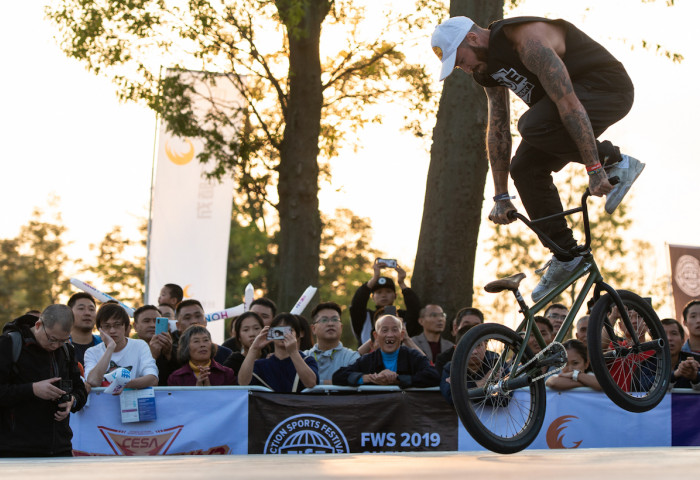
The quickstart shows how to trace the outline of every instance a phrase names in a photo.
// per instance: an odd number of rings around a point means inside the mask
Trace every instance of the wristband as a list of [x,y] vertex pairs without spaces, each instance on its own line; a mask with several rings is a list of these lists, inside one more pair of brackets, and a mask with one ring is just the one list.
[[574,381],[578,381],[578,376],[579,378],[580,371],[577,370],[573,370],[572,376],[572,380]]
[[602,165],[599,162],[594,165],[588,166],[586,166],[586,170],[589,176],[590,175],[594,175],[600,173],[603,169]]
[[504,192],[506,193],[499,194],[493,197],[494,202],[495,201],[499,201],[515,199],[517,197],[509,195],[509,193],[508,192]]

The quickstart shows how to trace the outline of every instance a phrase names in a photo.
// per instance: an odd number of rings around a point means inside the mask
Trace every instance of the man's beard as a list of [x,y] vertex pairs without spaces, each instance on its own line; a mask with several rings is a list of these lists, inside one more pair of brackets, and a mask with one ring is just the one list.
[[477,58],[480,62],[488,63],[488,50],[486,47],[476,46],[471,46],[472,50],[475,54]]

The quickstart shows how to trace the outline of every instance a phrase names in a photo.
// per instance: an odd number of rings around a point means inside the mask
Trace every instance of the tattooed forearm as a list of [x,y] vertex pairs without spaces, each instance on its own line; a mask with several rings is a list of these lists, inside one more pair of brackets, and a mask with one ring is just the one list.
[[497,189],[506,187],[510,161],[510,155],[512,147],[512,141],[510,133],[510,117],[508,91],[502,87],[488,88],[487,92],[489,103],[489,118],[487,132],[487,152]]
[[579,103],[580,108],[564,111],[560,111],[561,118],[565,127],[576,144],[583,161],[585,165],[593,165],[599,162],[595,136],[588,116],[585,110]]

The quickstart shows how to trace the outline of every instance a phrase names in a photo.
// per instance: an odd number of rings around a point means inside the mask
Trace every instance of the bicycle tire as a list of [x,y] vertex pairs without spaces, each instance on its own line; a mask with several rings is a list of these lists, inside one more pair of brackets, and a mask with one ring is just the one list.
[[633,321],[633,326],[638,334],[640,344],[634,345],[630,337],[626,335],[621,319],[608,320],[608,313],[616,303],[612,295],[606,294],[597,301],[591,312],[587,335],[589,354],[591,366],[602,389],[613,402],[625,410],[638,413],[651,410],[661,402],[669,387],[671,367],[671,358],[665,331],[658,317],[649,303],[636,294],[620,289],[618,293],[625,307],[635,310],[639,315],[637,320]]
[[[498,384],[499,381],[508,379],[513,367],[512,362],[517,354],[524,346],[521,337],[512,330],[502,325],[488,323],[475,326],[464,335],[458,344],[453,357],[450,380],[454,405],[462,423],[471,436],[481,445],[494,452],[507,454],[519,452],[531,444],[537,436],[544,421],[546,405],[546,391],[543,379],[506,395],[501,394],[484,396],[478,394],[477,390],[483,391]],[[475,388],[474,382],[484,379],[469,369],[469,360],[473,352],[485,342],[487,346],[481,365],[481,370],[492,370],[495,365],[500,364],[506,367],[487,381],[483,388]],[[534,354],[526,345],[521,364],[526,363]],[[497,353],[497,357],[487,352]]]

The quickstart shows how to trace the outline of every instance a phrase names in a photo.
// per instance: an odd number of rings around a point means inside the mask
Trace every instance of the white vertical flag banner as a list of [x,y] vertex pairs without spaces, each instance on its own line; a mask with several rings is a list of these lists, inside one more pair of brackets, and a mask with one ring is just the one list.
[[[224,310],[226,273],[234,183],[230,176],[220,180],[208,180],[205,174],[213,168],[213,164],[203,164],[196,159],[204,145],[202,139],[177,137],[166,130],[165,123],[161,120],[157,145],[155,172],[152,199],[148,262],[148,282],[147,303],[156,303],[162,285],[173,282],[184,289],[184,298],[194,298],[201,302],[206,312]],[[229,108],[233,112],[244,102],[233,86],[230,79],[223,75],[203,82],[203,75],[198,72],[177,71],[183,81],[191,80],[195,90],[193,97],[195,114],[203,120],[214,104],[218,110]]]

